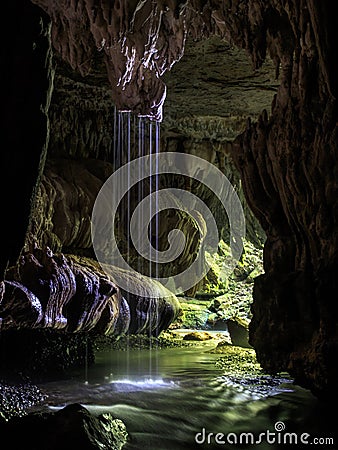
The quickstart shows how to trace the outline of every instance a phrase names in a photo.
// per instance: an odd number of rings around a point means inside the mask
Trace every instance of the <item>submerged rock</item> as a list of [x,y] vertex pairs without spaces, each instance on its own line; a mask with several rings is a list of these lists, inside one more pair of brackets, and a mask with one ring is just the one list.
[[73,450],[76,448],[83,450],[119,450],[123,448],[127,441],[128,435],[124,423],[119,419],[113,418],[112,414],[102,414],[98,416],[94,416],[85,408],[79,404],[71,404],[54,413],[33,413],[21,418],[14,418],[5,423],[1,423],[0,426],[2,441],[8,443],[8,447],[12,450],[17,450],[25,448],[31,448],[35,450]]

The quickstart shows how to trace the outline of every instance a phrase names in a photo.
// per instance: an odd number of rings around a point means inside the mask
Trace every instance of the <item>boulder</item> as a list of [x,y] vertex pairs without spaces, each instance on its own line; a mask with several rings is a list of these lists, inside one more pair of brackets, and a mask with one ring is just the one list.
[[212,337],[209,333],[202,331],[195,331],[188,333],[182,338],[185,340],[200,341],[204,341],[212,339]]
[[32,413],[20,418],[16,417],[11,419],[7,422],[0,423],[1,437],[3,442],[6,442],[8,447],[12,450],[17,450],[25,448],[31,448],[35,450],[72,450],[76,448],[83,450],[121,450],[127,442],[127,433],[125,425],[121,420],[113,418],[111,414],[102,414],[98,416],[94,416],[84,407],[79,404],[71,404],[54,413]]
[[243,319],[238,317],[234,317],[228,321],[227,319],[227,324],[228,330],[230,334],[232,344],[239,347],[243,347],[252,348],[252,347],[249,343],[249,323]]

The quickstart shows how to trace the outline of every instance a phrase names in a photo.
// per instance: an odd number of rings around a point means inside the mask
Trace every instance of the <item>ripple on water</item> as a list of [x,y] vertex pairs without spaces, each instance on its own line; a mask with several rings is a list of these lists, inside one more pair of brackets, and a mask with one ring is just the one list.
[[[75,379],[44,386],[49,395],[47,407],[54,409],[59,408],[68,403],[78,402],[95,414],[108,412],[125,423],[130,437],[125,450],[165,450],[234,448],[233,446],[215,445],[198,445],[194,437],[203,429],[211,433],[249,432],[258,433],[267,430],[273,431],[275,422],[281,420],[291,427],[301,429],[308,423],[304,417],[304,409],[311,416],[316,400],[309,392],[291,384],[292,380],[286,377],[273,377],[254,374],[240,377],[237,373],[224,375],[224,370],[214,365],[219,355],[206,354],[203,350],[179,349],[169,349],[150,354],[142,352],[138,355],[121,352],[117,360],[114,354],[95,372],[88,371],[89,381],[87,385]],[[151,366],[144,362],[147,357],[151,358]],[[270,444],[268,450],[277,448]],[[264,445],[259,445],[258,450],[264,449]]]

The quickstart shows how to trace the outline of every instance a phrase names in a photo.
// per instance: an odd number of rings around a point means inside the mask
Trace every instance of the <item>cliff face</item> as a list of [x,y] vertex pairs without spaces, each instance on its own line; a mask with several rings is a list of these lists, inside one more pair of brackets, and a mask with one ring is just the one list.
[[[273,371],[287,370],[302,384],[323,395],[336,389],[337,372],[334,356],[338,351],[337,318],[337,217],[337,119],[336,100],[338,79],[335,45],[336,16],[329,1],[302,0],[190,1],[165,0],[161,1],[95,2],[91,0],[65,0],[58,2],[33,0],[52,19],[51,37],[57,60],[54,96],[49,112],[51,135],[49,158],[96,159],[112,163],[116,147],[110,127],[114,122],[114,107],[156,120],[163,120],[163,149],[199,154],[227,171],[232,163],[236,166],[234,178],[240,180],[248,203],[265,233],[255,224],[249,233],[260,241],[266,237],[264,249],[264,274],[255,280],[253,317],[250,327],[250,339],[264,368]],[[78,245],[72,237],[76,231],[81,242],[88,247],[88,231],[85,226],[55,239],[56,224],[51,227],[51,240],[62,248],[73,249]],[[88,169],[88,191],[82,198],[81,210],[86,211],[93,195],[92,186],[97,189],[99,184],[96,170],[95,175]],[[244,68],[240,51],[246,52],[252,63],[252,71]],[[201,76],[190,75],[196,68],[195,54],[200,61]],[[50,182],[46,171],[44,180],[52,193],[57,180]],[[234,68],[228,72],[218,69],[225,61]],[[174,76],[182,61],[182,70],[176,81]],[[49,244],[46,228],[40,235]],[[183,71],[184,58],[192,63]],[[168,87],[168,103],[164,102],[166,91],[164,80]],[[65,214],[67,224],[73,212]],[[226,52],[220,39],[226,39]],[[188,54],[182,57],[186,45]],[[199,45],[200,53],[193,53]],[[190,116],[188,102],[192,105]]]

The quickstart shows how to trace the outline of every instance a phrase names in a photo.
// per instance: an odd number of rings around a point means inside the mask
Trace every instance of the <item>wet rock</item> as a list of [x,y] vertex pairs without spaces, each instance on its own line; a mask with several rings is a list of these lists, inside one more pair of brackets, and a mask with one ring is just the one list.
[[247,347],[252,348],[249,342],[249,322],[237,317],[227,321],[227,326],[233,345],[241,347]]
[[167,329],[180,313],[181,307],[177,297],[160,283],[147,277],[135,272],[134,273],[125,271],[116,267],[112,267],[111,277],[119,287],[123,278],[123,286],[126,286],[126,280],[128,285],[132,287],[131,292],[127,292],[125,289],[121,289],[121,294],[128,304],[130,311],[130,321],[128,333],[133,334],[144,334],[158,336],[162,331]]
[[[63,374],[71,368],[82,367],[93,362],[94,356],[88,334],[93,333],[109,334],[126,332],[129,326],[129,308],[125,301],[121,299],[116,286],[98,266],[85,264],[79,257],[61,254],[55,254],[49,249],[36,248],[31,252],[23,253],[17,265],[9,269],[3,287],[0,308],[1,327],[0,340],[1,370],[7,373],[13,370],[36,377],[47,377]],[[114,329],[120,315],[118,330]]]
[[21,418],[13,418],[9,421],[0,425],[2,441],[7,442],[8,448],[15,450],[26,448],[30,448],[38,450],[56,450],[61,448],[64,450],[72,450],[75,448],[81,448],[81,450],[121,450],[127,442],[127,433],[125,425],[121,420],[113,418],[112,414],[104,414],[97,416],[92,415],[88,410],[79,404],[71,404],[54,413],[33,413]]
[[198,341],[204,341],[212,339],[212,337],[209,333],[202,331],[194,331],[184,335],[183,339],[185,340]]
[[[5,281],[0,304],[0,314],[2,330],[0,336],[1,368],[16,369],[36,375],[46,376],[52,373],[63,373],[71,367],[79,367],[93,362],[94,358],[90,337],[100,335],[143,334],[157,336],[170,325],[180,312],[181,308],[176,296],[157,282],[139,274],[123,270],[111,265],[107,274],[96,261],[89,258],[72,255],[55,254],[48,249],[42,250],[37,248],[31,253],[24,253],[17,267],[9,269],[8,276],[14,281]],[[117,283],[125,286],[127,282],[133,293],[117,288]]]
[[0,372],[8,379],[12,379],[15,374],[33,379],[36,381],[43,381],[47,379],[54,379],[58,377],[64,377],[72,369],[84,368],[90,366],[94,361],[94,354],[91,339],[84,333],[70,333],[60,330],[56,330],[43,328],[37,329],[22,328],[20,329],[11,328],[0,333]]
[[26,252],[20,258],[18,265],[9,269],[6,275],[5,289],[0,306],[0,316],[2,320],[2,329],[8,329],[13,327],[40,328],[47,328],[75,332],[93,331],[99,322],[105,310],[105,324],[100,324],[101,332],[108,333],[113,332],[119,312],[120,299],[117,288],[104,273],[94,266],[89,267],[81,263],[80,259],[62,254],[55,254],[49,249],[42,249],[36,248],[31,252]]
[[26,415],[29,409],[42,403],[46,399],[46,395],[35,385],[28,381],[23,381],[22,378],[16,376],[17,380],[10,382],[8,381],[0,380],[0,419],[7,421],[13,417],[20,417]]
[[34,327],[39,325],[43,319],[43,313],[42,306],[38,298],[25,286],[15,281],[9,281],[7,280],[3,282],[2,297],[0,301],[1,329],[4,329],[12,327],[29,326]]
[[[115,326],[113,335],[117,336],[124,336],[128,332],[131,320],[131,315],[130,308],[128,303],[124,297],[121,297],[121,301],[120,306],[118,317]],[[96,328],[97,331],[100,335],[100,323]],[[104,317],[101,317],[101,321],[105,322]]]
[[72,258],[91,270],[96,271],[109,278],[119,290],[119,313],[114,327],[115,335],[127,333],[132,334],[144,334],[157,336],[171,324],[177,317],[182,309],[176,296],[155,279],[152,279],[134,271],[125,270],[113,265],[105,264],[100,265],[98,262],[90,258],[72,256]]
[[[74,295],[67,306],[67,310],[69,317],[67,325],[67,330],[76,332],[81,331],[93,331],[108,334],[115,332],[115,328],[120,312],[120,308],[122,300],[117,287],[99,267],[86,263],[87,259],[83,259],[72,255],[68,255],[68,259],[73,262],[73,269],[77,287]],[[124,303],[120,314],[125,314]],[[101,325],[98,327],[99,321]],[[105,323],[102,322],[105,318]]]

